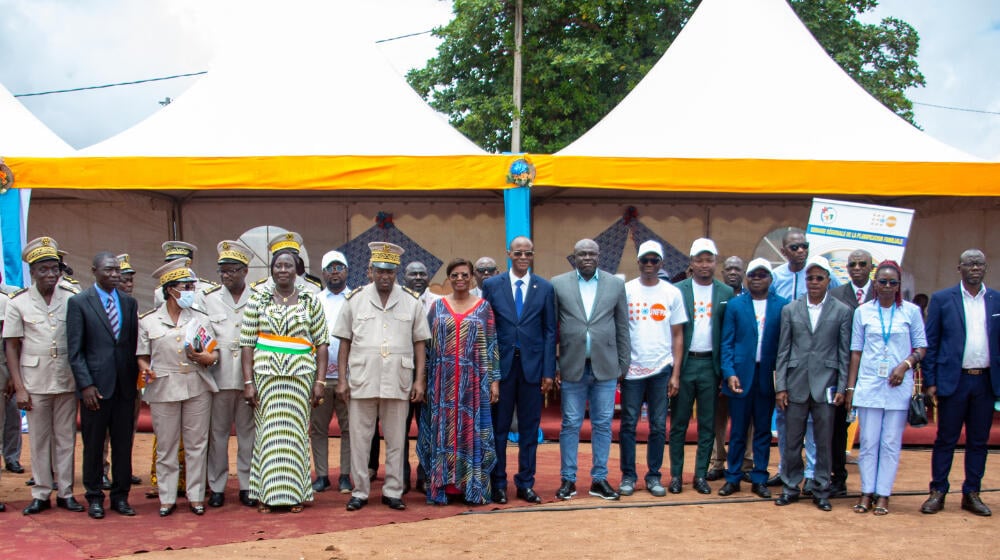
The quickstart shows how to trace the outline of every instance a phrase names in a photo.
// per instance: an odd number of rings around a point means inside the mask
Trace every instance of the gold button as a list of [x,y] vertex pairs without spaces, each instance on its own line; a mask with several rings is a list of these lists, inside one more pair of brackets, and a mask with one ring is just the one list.
[[48,315],[50,316],[48,317],[52,317],[54,314],[50,312]]
[[183,351],[180,349],[178,349],[177,352],[179,354]]
[[181,341],[181,337],[179,336],[177,336],[176,339],[176,341],[180,342]]

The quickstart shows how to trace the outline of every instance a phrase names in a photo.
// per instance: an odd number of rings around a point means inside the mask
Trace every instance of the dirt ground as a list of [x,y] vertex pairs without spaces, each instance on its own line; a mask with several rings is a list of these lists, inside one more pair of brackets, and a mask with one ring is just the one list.
[[[834,500],[833,512],[821,512],[807,500],[782,508],[753,496],[745,483],[742,492],[727,498],[697,495],[686,482],[684,493],[655,499],[642,489],[618,502],[608,502],[586,495],[586,461],[581,460],[580,495],[567,502],[551,502],[555,485],[550,476],[542,489],[545,505],[500,510],[456,507],[452,517],[331,532],[288,539],[261,540],[200,548],[158,551],[119,557],[152,560],[188,558],[296,560],[347,560],[377,558],[442,559],[473,557],[485,560],[515,558],[577,559],[630,557],[635,558],[707,558],[727,554],[742,558],[769,558],[791,554],[812,558],[996,558],[996,519],[980,518],[959,510],[960,494],[949,495],[945,511],[933,517],[920,514],[918,510],[925,496],[930,465],[929,449],[905,450],[888,517],[853,514],[859,483],[856,465],[849,465],[851,497]],[[143,501],[141,494],[147,484],[152,435],[137,435],[134,468],[145,484],[133,492],[133,501]],[[27,500],[26,475],[4,475],[0,484],[0,501],[21,503]],[[1000,509],[1000,477],[990,463],[983,486],[985,502]],[[555,443],[539,446],[539,465],[557,471],[559,449]],[[963,454],[957,453],[952,486],[959,488]],[[617,446],[612,448],[611,482],[618,483]],[[338,439],[331,440],[331,458],[336,458]],[[22,462],[31,462],[26,444]],[[4,516],[21,515],[9,507]],[[638,459],[642,464],[645,450],[641,446]],[[581,459],[590,448],[581,445]],[[158,521],[154,519],[143,523],[146,528]],[[716,492],[722,482],[711,483]],[[82,488],[75,494],[82,500]],[[410,493],[407,500],[419,499]]]

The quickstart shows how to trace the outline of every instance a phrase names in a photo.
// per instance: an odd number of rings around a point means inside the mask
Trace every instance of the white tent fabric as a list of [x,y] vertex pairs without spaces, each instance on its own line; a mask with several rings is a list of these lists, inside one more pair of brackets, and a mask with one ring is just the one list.
[[904,121],[869,95],[825,53],[785,0],[704,0],[667,52],[626,98],[591,130],[557,154],[571,156],[876,161],[972,162],[980,160],[933,138]]
[[209,72],[171,104],[130,129],[79,152],[85,156],[175,156],[198,157],[228,156],[371,155],[474,155],[486,153],[449,125],[444,117],[434,112],[391,67],[370,38],[357,35],[358,18],[377,17],[343,0],[297,0],[281,3],[245,2],[238,4],[238,12],[220,19],[220,45]]
[[75,150],[39,120],[10,93],[4,86],[0,83],[0,157],[53,157],[69,155]]

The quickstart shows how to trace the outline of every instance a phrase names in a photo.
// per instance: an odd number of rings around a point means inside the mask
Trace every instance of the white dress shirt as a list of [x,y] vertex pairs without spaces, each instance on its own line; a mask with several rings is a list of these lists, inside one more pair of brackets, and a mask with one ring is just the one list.
[[808,312],[811,324],[812,331],[815,332],[822,309],[828,296],[825,293],[823,300],[818,304],[809,303],[808,296],[806,300]]
[[981,285],[979,292],[974,296],[965,289],[964,285],[960,283],[965,318],[966,340],[962,360],[962,369],[976,369],[989,367],[990,359],[986,328],[986,310],[985,299],[986,289],[985,285]]

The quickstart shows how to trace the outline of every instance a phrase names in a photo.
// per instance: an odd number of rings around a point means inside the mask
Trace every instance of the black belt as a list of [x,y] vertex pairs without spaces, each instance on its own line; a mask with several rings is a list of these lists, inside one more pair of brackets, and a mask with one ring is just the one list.
[[713,357],[713,352],[709,351],[705,352],[700,352],[688,351],[688,357],[697,358],[709,358]]
[[975,376],[981,375],[985,374],[988,375],[990,370],[989,368],[976,368],[972,369],[962,369],[961,372],[963,374]]
[[515,347],[514,350],[514,355],[515,357],[519,357],[521,356],[521,352],[519,348]]

